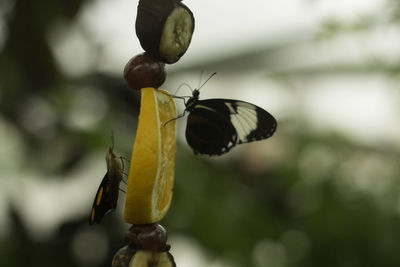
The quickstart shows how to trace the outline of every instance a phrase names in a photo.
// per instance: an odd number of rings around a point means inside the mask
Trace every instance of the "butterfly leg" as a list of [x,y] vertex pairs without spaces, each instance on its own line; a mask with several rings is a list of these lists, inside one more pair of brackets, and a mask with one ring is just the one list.
[[187,97],[189,100],[190,96],[178,96],[172,95],[173,98],[182,99],[183,100],[185,105],[186,105],[187,101],[186,100]]
[[[121,162],[123,173],[123,174],[126,178],[128,176],[127,173],[124,172],[125,168],[124,167],[124,160],[128,161],[129,163],[130,161],[128,158],[121,156],[119,158]],[[127,185],[127,183],[124,179],[124,178],[123,176],[121,181],[126,185]]]
[[126,194],[126,191],[120,188],[118,189],[125,194]]
[[182,114],[175,118],[169,120],[162,125],[165,126],[170,122],[178,119],[184,116],[185,116],[186,112],[186,109]]
[[130,160],[128,158],[121,156],[119,158],[121,162],[122,166],[122,169],[124,169],[124,160],[126,160],[129,164],[130,162]]
[[120,156],[121,161],[124,160],[128,161],[129,162],[131,161],[127,158],[123,156]]
[[171,95],[172,99],[171,97],[168,103],[172,101],[174,99],[172,98],[183,99],[185,102],[185,98],[180,96]]

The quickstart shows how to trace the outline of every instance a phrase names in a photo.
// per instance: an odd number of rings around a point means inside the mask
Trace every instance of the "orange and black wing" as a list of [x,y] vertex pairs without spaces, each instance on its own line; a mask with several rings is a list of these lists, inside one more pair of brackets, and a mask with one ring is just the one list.
[[110,201],[110,180],[107,172],[101,182],[96,194],[91,211],[89,222],[90,226],[94,223],[100,223],[104,216],[109,213],[113,211],[116,207]]

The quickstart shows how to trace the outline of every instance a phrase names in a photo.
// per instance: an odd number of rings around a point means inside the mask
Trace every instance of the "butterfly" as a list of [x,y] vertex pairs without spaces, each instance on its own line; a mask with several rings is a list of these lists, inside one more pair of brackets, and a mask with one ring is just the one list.
[[107,171],[104,177],[101,182],[96,194],[91,211],[89,222],[90,226],[94,223],[100,223],[104,216],[116,209],[118,200],[120,182],[123,181],[123,165],[121,159],[116,156],[113,152],[113,148],[110,146],[106,154]]
[[[205,83],[198,88],[192,91],[192,96],[186,101],[186,97],[176,97],[184,100],[185,106],[185,110],[178,118],[182,117],[188,112],[186,131],[185,135],[187,142],[195,154],[206,154],[210,156],[217,155],[221,155],[228,152],[236,145],[261,140],[271,137],[274,133],[277,127],[277,123],[274,117],[267,111],[253,104],[244,101],[229,99],[213,99],[199,100],[200,89]],[[215,74],[213,73],[206,82]]]

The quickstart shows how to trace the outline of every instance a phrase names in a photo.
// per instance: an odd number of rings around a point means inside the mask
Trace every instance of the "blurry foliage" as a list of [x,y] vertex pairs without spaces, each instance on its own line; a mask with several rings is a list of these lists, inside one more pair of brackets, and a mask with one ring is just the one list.
[[400,1],[396,0],[392,0],[388,1],[388,10],[392,11],[391,12],[392,18],[394,22],[400,23]]
[[[400,238],[398,195],[400,168],[398,164],[400,153],[391,147],[368,147],[339,135],[319,134],[304,131],[307,126],[287,128],[281,127],[274,139],[282,138],[282,157],[279,162],[271,163],[273,156],[262,159],[270,166],[261,172],[255,172],[244,166],[242,157],[222,162],[195,156],[183,147],[178,147],[175,192],[170,212],[162,223],[170,234],[182,234],[195,238],[209,253],[210,257],[226,257],[239,266],[353,266],[400,266],[400,256],[397,252]],[[0,108],[3,119],[17,128],[22,137],[25,157],[20,165],[38,170],[45,174],[54,173],[65,174],[79,165],[80,161],[94,151],[105,151],[108,145],[111,130],[119,130],[115,134],[122,143],[129,143],[136,121],[139,103],[138,94],[129,90],[122,79],[107,73],[92,73],[76,78],[66,77],[57,66],[46,37],[51,27],[60,19],[73,22],[85,1],[9,0],[2,3],[11,7],[9,12],[4,14],[6,39],[0,54]],[[110,266],[112,256],[123,244],[123,229],[116,229],[120,219],[117,215],[111,216],[101,225],[88,228],[86,216],[65,223],[52,238],[36,242],[30,237],[18,211],[11,203],[9,208],[11,229],[1,241],[0,266]],[[399,75],[399,65],[389,65],[377,58],[371,65],[355,66],[341,66],[335,69],[322,67],[290,73],[275,73],[283,81],[291,75],[326,75],[337,71],[350,72],[382,72],[388,75]],[[94,232],[109,245],[102,264],[90,259],[84,264],[73,251],[74,241],[81,234]],[[327,20],[322,27],[319,38],[330,38],[338,34],[368,30],[377,23],[376,16],[366,15],[355,22],[347,23],[333,19]],[[248,54],[208,64],[234,72],[238,64],[242,67],[259,56],[260,51],[249,51]],[[400,22],[400,1],[391,0],[389,4],[393,21]],[[98,245],[95,239],[88,238],[82,249],[96,256]],[[81,123],[80,109],[86,108],[103,112],[97,117],[93,114]],[[273,57],[275,49],[261,52]],[[193,69],[213,69],[208,66],[193,66]],[[121,153],[129,156],[130,145]],[[249,68],[263,68],[257,65]],[[90,106],[95,101],[95,108]]]
[[376,23],[376,18],[373,16],[361,16],[357,21],[348,23],[338,20],[335,18],[328,19],[322,24],[322,28],[320,33],[316,35],[316,39],[325,39],[334,37],[338,34],[349,33],[360,31],[365,31],[373,27]]
[[[243,168],[240,161],[216,165],[208,160],[198,160],[181,153],[177,156],[176,185],[172,208],[166,220],[170,232],[185,233],[192,235],[207,248],[214,251],[214,256],[225,255],[231,257],[240,266],[253,266],[255,245],[264,241],[283,243],[287,253],[283,266],[399,266],[400,257],[396,256],[397,247],[400,236],[397,201],[399,181],[393,181],[400,172],[400,168],[397,164],[400,154],[377,150],[368,147],[356,146],[351,142],[340,137],[315,135],[311,133],[304,133],[299,135],[292,145],[297,148],[288,155],[294,161],[284,161],[265,172],[255,174]],[[375,173],[373,178],[378,187],[382,179],[389,180],[393,190],[387,190],[385,196],[374,197],[374,192],[357,190],[349,181],[364,179],[366,174],[358,169],[358,163],[368,160],[368,165],[382,163],[382,169],[390,168],[394,171],[385,177]],[[289,233],[296,233],[300,238],[284,238]],[[268,266],[268,258],[263,258],[260,266]],[[383,198],[386,206],[380,206]],[[263,254],[268,255],[267,249]]]
[[[26,151],[25,155],[35,154],[39,157],[29,157],[27,164],[31,166],[35,166],[44,171],[63,172],[70,170],[85,156],[87,152],[97,148],[103,149],[103,144],[108,143],[111,131],[117,122],[113,118],[138,113],[138,95],[127,90],[123,80],[103,73],[95,73],[72,80],[61,73],[56,63],[47,40],[47,35],[52,26],[62,19],[72,22],[85,1],[78,0],[57,2],[47,0],[33,1],[27,1],[17,0],[6,18],[7,26],[5,31],[7,38],[0,55],[0,69],[1,93],[0,104],[2,116],[16,126],[22,135]],[[89,131],[85,128],[76,126],[75,120],[79,120],[82,115],[75,112],[77,108],[84,109],[87,103],[94,100],[89,95],[96,96],[102,95],[103,99],[106,118],[98,123]],[[42,160],[47,155],[51,155],[57,152],[61,158],[48,160]],[[91,112],[102,111],[99,107],[91,107]],[[85,95],[81,93],[83,88],[88,88]],[[113,109],[112,115],[108,109]],[[57,147],[58,151],[51,151]]]

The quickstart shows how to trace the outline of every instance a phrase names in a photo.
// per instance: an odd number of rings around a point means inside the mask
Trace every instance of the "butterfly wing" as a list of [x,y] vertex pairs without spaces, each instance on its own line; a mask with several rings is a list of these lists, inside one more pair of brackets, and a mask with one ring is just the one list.
[[246,143],[264,139],[271,137],[275,131],[277,126],[277,123],[274,117],[270,113],[263,109],[253,104],[244,101],[232,100],[225,100],[224,103],[229,109],[230,119],[232,123],[235,128],[238,135],[238,144]]
[[122,162],[114,155],[113,150],[111,146],[106,153],[107,172],[101,182],[96,194],[93,204],[89,221],[90,226],[94,223],[100,223],[103,217],[107,214],[115,210],[117,206],[119,193],[119,186],[123,176],[123,171]]
[[89,221],[90,226],[94,223],[100,223],[104,216],[115,209],[114,205],[110,201],[110,184],[109,186],[110,181],[109,177],[108,172],[107,172],[101,182],[96,194],[93,204]]
[[109,149],[106,155],[107,169],[107,171],[109,179],[109,185],[108,183],[109,191],[109,195],[108,200],[113,207],[114,207],[114,210],[117,206],[118,199],[119,193],[119,186],[121,181],[123,177],[123,171],[122,162],[120,158],[119,158],[113,153],[112,148],[109,148]]
[[190,113],[188,118],[186,130],[186,138],[188,143],[196,153],[212,155],[220,155],[226,153],[237,144],[250,142],[265,139],[272,135],[276,129],[277,123],[273,116],[263,109],[253,104],[242,101],[227,99],[208,99],[197,101]]
[[237,135],[234,127],[229,118],[229,109],[221,102],[211,99],[207,100],[199,100],[194,107],[188,116],[186,130],[186,138],[188,143],[196,154],[220,155],[229,151],[237,142]]

